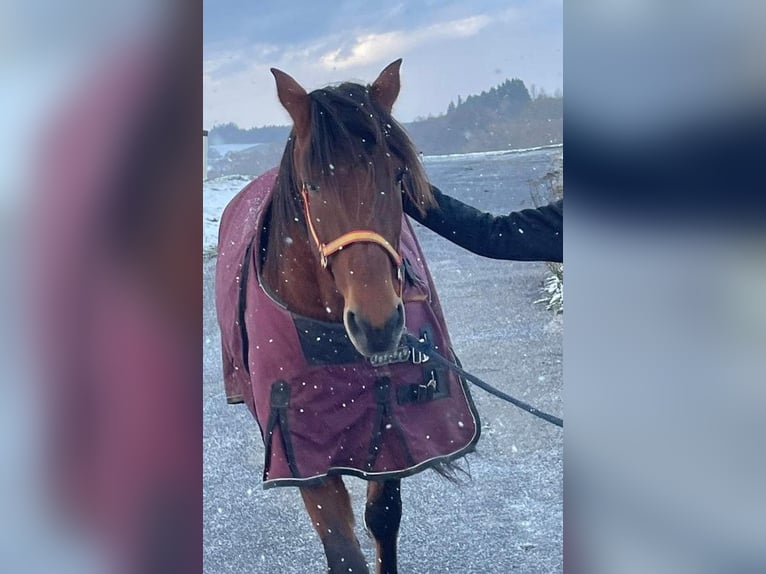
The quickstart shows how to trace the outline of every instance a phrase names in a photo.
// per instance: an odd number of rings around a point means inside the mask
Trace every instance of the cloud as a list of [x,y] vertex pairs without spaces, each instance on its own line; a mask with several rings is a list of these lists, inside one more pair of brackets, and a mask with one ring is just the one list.
[[492,22],[488,15],[478,15],[471,17],[434,24],[420,29],[412,30],[399,30],[390,32],[365,34],[358,36],[350,47],[343,47],[327,52],[321,56],[320,61],[326,68],[335,69],[346,69],[389,60],[420,45],[444,38],[463,38],[475,35]]
[[441,42],[475,36],[493,21],[486,14],[428,25],[414,30],[396,30],[384,33],[359,33],[349,42],[347,35],[328,35],[302,44],[281,46],[273,44],[258,44],[207,50],[209,54],[203,63],[203,79],[204,97],[203,114],[206,126],[233,121],[243,127],[269,123],[285,123],[290,120],[276,99],[269,68],[275,66],[291,74],[308,89],[327,83],[329,72],[341,71],[343,76],[338,80],[350,80],[348,70],[353,69],[353,74],[361,77],[360,81],[371,81],[385,64],[417,49],[426,50]]
[[243,127],[290,122],[278,101],[269,67],[277,67],[290,74],[308,90],[343,81],[371,82],[386,64],[399,57],[404,57],[403,90],[396,107],[397,118],[403,121],[444,111],[451,100],[487,89],[509,77],[520,77],[529,85],[533,83],[551,93],[562,86],[562,0],[539,0],[534,3],[481,10],[472,3],[468,15],[466,5],[452,5],[449,11],[442,7],[415,14],[413,4],[395,3],[363,17],[338,16],[330,23],[315,22],[312,35],[293,35],[287,42],[258,35],[228,37],[220,42],[208,38],[205,44],[203,88],[205,126],[232,121]]

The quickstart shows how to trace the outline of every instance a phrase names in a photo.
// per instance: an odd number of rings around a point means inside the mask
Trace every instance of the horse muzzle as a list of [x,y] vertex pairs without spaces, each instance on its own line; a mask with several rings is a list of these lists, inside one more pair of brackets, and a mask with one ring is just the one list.
[[378,326],[374,325],[360,313],[348,308],[344,313],[344,324],[348,335],[355,348],[366,357],[377,354],[391,352],[397,349],[404,329],[405,319],[404,306],[400,301],[383,324]]

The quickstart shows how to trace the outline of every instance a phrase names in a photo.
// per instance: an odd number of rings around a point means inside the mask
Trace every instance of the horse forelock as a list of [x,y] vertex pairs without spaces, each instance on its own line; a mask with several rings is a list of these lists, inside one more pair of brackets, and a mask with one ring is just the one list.
[[[327,188],[332,188],[330,177],[336,169],[343,166],[366,170],[370,181],[374,182],[379,175],[393,182],[397,175],[402,181],[404,190],[411,202],[423,211],[436,204],[424,169],[416,149],[403,127],[371,97],[371,87],[353,83],[344,83],[315,90],[309,94],[311,109],[311,124],[309,141],[303,142],[302,165],[296,165],[296,134],[292,131],[284,150],[276,185],[274,215],[288,221],[297,218],[303,222],[303,214],[299,198],[302,183],[298,174],[311,174],[312,181],[304,182]],[[380,200],[380,194],[375,194],[375,201]]]

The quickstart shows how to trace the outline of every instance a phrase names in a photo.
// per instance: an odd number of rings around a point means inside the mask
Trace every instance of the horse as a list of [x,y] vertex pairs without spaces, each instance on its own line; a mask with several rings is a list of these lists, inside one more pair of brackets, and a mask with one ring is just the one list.
[[227,206],[221,218],[216,269],[216,306],[222,337],[224,380],[228,402],[245,402],[257,420],[265,446],[264,487],[297,486],[324,549],[329,573],[370,572],[354,531],[354,513],[342,476],[355,476],[368,481],[364,522],[376,545],[376,574],[397,573],[397,544],[402,513],[401,479],[428,468],[443,470],[473,449],[480,435],[479,419],[464,380],[432,364],[427,356],[403,344],[402,334],[412,333],[454,358],[434,283],[409,222],[403,214],[403,197],[423,210],[435,204],[422,163],[407,133],[390,115],[400,90],[400,59],[388,65],[370,86],[348,82],[308,92],[293,78],[279,69],[272,69],[278,98],[294,122],[279,166],[249,183]]

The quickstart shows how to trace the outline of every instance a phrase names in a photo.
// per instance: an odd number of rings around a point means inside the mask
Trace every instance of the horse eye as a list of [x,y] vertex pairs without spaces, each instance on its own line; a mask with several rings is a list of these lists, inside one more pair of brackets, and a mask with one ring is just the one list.
[[319,185],[311,184],[306,184],[307,189],[312,192],[318,192],[320,188]]

